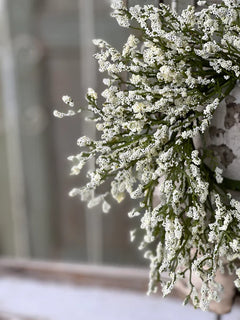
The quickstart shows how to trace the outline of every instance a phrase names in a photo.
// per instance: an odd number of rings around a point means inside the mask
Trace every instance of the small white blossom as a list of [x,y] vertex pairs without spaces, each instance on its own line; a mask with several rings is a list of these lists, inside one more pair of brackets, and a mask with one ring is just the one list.
[[108,213],[111,207],[109,203],[105,200],[104,200],[102,205],[102,209],[104,213]]
[[81,136],[83,137],[80,137],[77,141],[78,146],[81,147],[87,146],[91,144],[91,142],[92,142],[90,138],[86,136]]
[[206,3],[206,1],[198,1],[197,4],[199,6],[204,6]]
[[97,98],[98,97],[96,92],[94,92],[96,91],[91,88],[88,88],[87,95],[93,99],[96,100]]
[[222,176],[223,170],[221,168],[217,167],[216,166],[215,173],[217,183],[219,183],[219,184],[223,182],[223,177]]
[[69,117],[76,115],[76,114],[77,113],[72,110],[68,110],[68,111],[67,113],[63,113],[56,110],[54,110],[53,115],[58,118]]
[[70,107],[74,107],[74,103],[73,99],[69,96],[68,95],[64,95],[62,98],[62,99],[64,103],[69,105]]
[[132,243],[135,239],[136,235],[136,229],[132,230],[130,232],[130,240]]
[[[157,8],[153,5],[135,6],[128,9],[123,1],[114,1],[112,14],[121,26],[138,28],[140,37],[130,35],[120,51],[101,39],[93,40],[98,50],[95,56],[99,65],[99,71],[107,74],[103,81],[105,88],[99,100],[96,92],[92,88],[88,89],[86,97],[88,110],[92,115],[87,117],[95,124],[99,134],[94,138],[84,136],[78,139],[77,144],[83,148],[83,152],[68,158],[72,163],[71,174],[78,175],[89,160],[94,161],[94,169],[88,171],[88,181],[84,187],[74,188],[69,195],[78,196],[90,206],[101,205],[104,212],[110,211],[110,205],[106,199],[107,194],[111,195],[117,202],[121,202],[127,197],[135,199],[134,208],[128,213],[129,217],[138,220],[142,236],[139,250],[146,250],[144,257],[149,260],[150,266],[149,292],[156,292],[160,281],[164,295],[169,294],[177,281],[185,278],[189,291],[185,304],[190,298],[195,306],[206,310],[212,300],[220,302],[222,288],[215,280],[217,271],[229,270],[232,274],[237,268],[235,263],[240,257],[239,239],[240,221],[240,202],[227,193],[223,185],[223,170],[217,166],[215,156],[204,143],[197,151],[196,140],[208,130],[219,104],[238,82],[240,75],[240,23],[239,19],[240,9],[239,0],[225,0],[221,3],[207,6],[201,10],[195,10],[194,6],[189,6],[179,14],[170,10],[169,6],[161,4]],[[54,110],[55,115],[61,118],[78,114],[82,110],[75,110],[72,98],[64,95],[63,100],[71,109],[63,113]],[[191,278],[193,274],[201,278],[201,288],[197,289]],[[110,193],[98,194],[104,182],[111,188]],[[236,287],[240,287],[240,269],[237,269]],[[134,241],[136,230],[130,232],[130,238]],[[205,1],[198,1],[199,6],[205,5]],[[168,275],[168,281],[162,274]]]

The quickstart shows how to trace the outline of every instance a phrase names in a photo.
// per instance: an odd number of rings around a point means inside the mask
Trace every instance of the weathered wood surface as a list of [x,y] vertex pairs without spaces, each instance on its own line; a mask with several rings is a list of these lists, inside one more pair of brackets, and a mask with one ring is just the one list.
[[0,311],[0,319],[3,320],[46,320],[46,318],[39,317],[37,316],[31,317],[20,315],[15,313],[3,312]]
[[[33,260],[17,259],[19,260],[11,259],[6,259],[2,258],[0,261],[0,277],[7,276],[7,275],[37,279],[45,281],[54,281],[67,283],[76,285],[112,288],[124,290],[130,290],[134,291],[147,292],[148,278],[148,269],[141,268],[108,266],[104,265],[75,264],[71,263],[50,262]],[[181,289],[176,289],[172,291],[171,296],[175,298],[177,297],[183,299],[184,297]]]
[[[0,277],[7,276],[14,276],[30,278],[46,281],[66,282],[70,284],[86,286],[96,286],[126,290],[130,290],[143,292],[147,292],[148,276],[148,269],[142,268],[104,266],[100,265],[79,264],[28,260],[22,259],[23,260],[7,259],[2,258],[0,261]],[[179,283],[174,289],[170,295],[170,297],[184,299],[186,294],[186,288],[183,283]],[[240,304],[239,297],[234,303]],[[214,307],[214,311],[218,310],[215,303]],[[225,308],[219,310],[231,310]],[[160,290],[158,294],[162,294]]]
[[77,264],[53,262],[22,260],[0,259],[0,276],[11,275],[30,278],[39,279],[46,281],[53,281],[66,282],[74,284],[92,286],[99,286],[133,290],[140,291],[147,291],[148,273],[147,269],[117,267]]
[[[210,313],[204,313],[200,310],[195,310],[189,305],[184,307],[175,299],[162,299],[158,296],[154,295],[147,297],[143,292],[132,292],[123,290],[107,288],[82,286],[40,281],[39,280],[18,278],[12,276],[0,279],[0,294],[1,304],[6,312],[31,318],[33,320],[64,320],[68,319],[75,320],[89,319],[108,320],[134,320],[132,319],[144,320],[148,319],[155,320],[174,320],[178,319],[191,320],[216,320],[215,315]],[[237,320],[239,308],[235,307],[231,317],[226,316],[225,320]]]

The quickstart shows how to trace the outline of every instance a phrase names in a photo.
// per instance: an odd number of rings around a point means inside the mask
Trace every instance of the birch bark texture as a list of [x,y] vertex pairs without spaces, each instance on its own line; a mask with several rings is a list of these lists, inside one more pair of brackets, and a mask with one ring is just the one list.
[[235,180],[240,180],[240,143],[239,139],[240,133],[240,87],[238,83],[227,97],[221,102],[219,106],[216,110],[209,129],[206,134],[206,143],[209,149],[211,149],[217,158],[219,165],[223,170],[223,176]]

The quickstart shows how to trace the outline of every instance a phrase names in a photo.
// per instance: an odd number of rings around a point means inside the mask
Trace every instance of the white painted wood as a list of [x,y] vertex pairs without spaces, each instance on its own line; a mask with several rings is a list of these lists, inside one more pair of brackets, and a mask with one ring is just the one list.
[[[83,320],[87,319],[92,320],[160,320],[215,320],[214,314],[195,309],[189,305],[184,307],[176,300],[167,298],[163,299],[156,295],[148,297],[143,293],[137,293],[124,290],[104,289],[100,287],[77,286],[73,286],[66,284],[60,284],[52,282],[42,282],[34,280],[27,280],[11,277],[0,279],[0,294],[1,306],[0,317],[2,312],[9,314],[15,314],[20,317],[31,317],[32,320]],[[231,320],[236,320],[239,318],[231,318]]]

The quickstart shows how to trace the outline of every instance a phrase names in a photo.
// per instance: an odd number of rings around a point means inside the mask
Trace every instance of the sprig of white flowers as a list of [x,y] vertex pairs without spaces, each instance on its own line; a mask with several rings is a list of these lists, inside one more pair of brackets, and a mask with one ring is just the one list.
[[[110,209],[107,199],[110,195],[120,203],[128,192],[132,199],[139,199],[139,207],[132,210],[128,216],[140,218],[140,228],[146,232],[138,249],[145,250],[144,256],[150,260],[150,273],[149,292],[155,292],[160,282],[164,296],[168,294],[179,279],[187,279],[189,293],[185,301],[192,300],[194,306],[206,310],[211,300],[219,301],[219,295],[222,288],[215,280],[216,271],[237,270],[236,262],[240,257],[240,203],[227,194],[224,188],[221,168],[215,167],[210,169],[205,162],[206,150],[196,150],[192,138],[205,132],[220,101],[232,90],[240,76],[240,5],[238,0],[224,0],[222,4],[209,6],[197,12],[191,5],[179,15],[162,3],[158,9],[151,5],[137,6],[127,9],[122,1],[117,1],[112,5],[113,10],[112,16],[116,18],[120,26],[129,27],[139,31],[137,35],[130,35],[121,53],[102,40],[93,40],[99,51],[95,56],[99,64],[99,71],[109,73],[104,80],[106,88],[102,93],[103,103],[99,105],[97,93],[91,88],[87,93],[88,109],[92,111],[97,130],[101,133],[98,141],[84,136],[78,140],[78,145],[85,148],[79,155],[68,157],[73,163],[71,174],[79,174],[81,169],[89,159],[95,158],[96,170],[88,172],[89,182],[84,186],[70,191],[71,196],[80,195],[83,200],[87,200],[89,208],[102,202],[105,213]],[[94,191],[106,181],[111,181],[111,192],[93,197]],[[65,96],[63,100],[71,107],[67,114],[55,112],[58,117],[76,114],[71,98]],[[198,275],[202,282],[201,290],[196,289],[192,280],[193,273]],[[157,186],[160,190],[158,205],[153,206],[153,193]],[[166,282],[162,277],[163,272],[168,273],[170,280]],[[138,229],[131,232],[131,240],[135,239]],[[236,287],[240,288],[240,277],[235,282]]]

